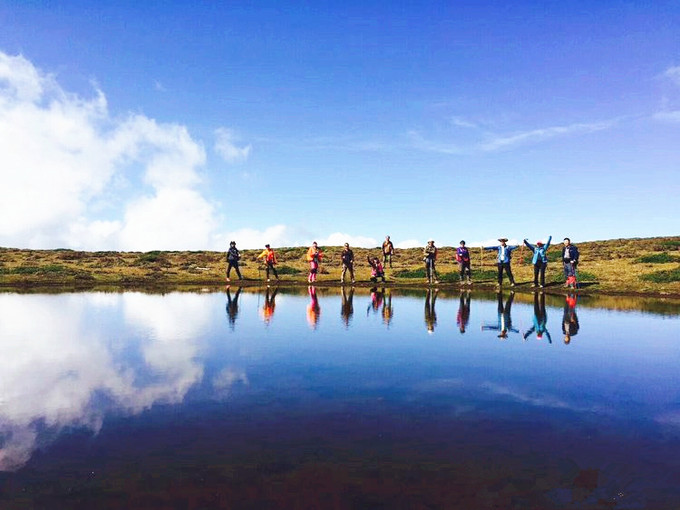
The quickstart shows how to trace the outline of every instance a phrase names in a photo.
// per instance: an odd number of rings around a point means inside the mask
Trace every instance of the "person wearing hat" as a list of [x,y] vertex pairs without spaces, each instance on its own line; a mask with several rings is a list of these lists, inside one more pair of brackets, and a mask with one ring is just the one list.
[[239,263],[240,255],[239,251],[236,247],[235,241],[230,241],[230,247],[227,253],[227,259],[228,265],[226,273],[226,279],[228,283],[230,280],[230,273],[233,267],[240,281],[243,279],[239,268]]
[[519,245],[509,246],[506,244],[508,240],[507,238],[499,238],[500,246],[483,247],[484,250],[497,250],[498,282],[498,286],[502,286],[503,276],[503,271],[505,271],[512,286],[516,285],[511,270],[511,262],[512,252],[519,247]]
[[353,266],[354,259],[353,256],[353,252],[350,248],[349,244],[345,242],[343,251],[341,253],[342,269],[340,281],[342,283],[344,283],[345,277],[346,272],[349,271],[351,279],[353,285],[355,281]]
[[[549,237],[545,245],[541,240],[537,241],[535,246],[529,243],[527,239],[524,239],[524,244],[533,252],[532,262],[534,269],[534,279],[533,286],[543,288],[545,285],[545,273],[548,261],[547,252],[551,242],[552,236]],[[540,277],[540,286],[539,283],[539,275]]]
[[424,259],[426,270],[427,280],[429,284],[435,283],[439,283],[437,275],[435,266],[437,255],[437,249],[434,244],[434,240],[429,240],[423,251]]
[[464,278],[467,277],[467,284],[471,284],[471,274],[470,259],[470,255],[469,251],[465,245],[466,244],[464,240],[460,240],[460,246],[456,250],[456,260],[459,266],[460,279],[461,285],[464,281]]
[[279,278],[275,266],[277,263],[276,256],[274,251],[269,244],[266,244],[264,249],[257,258],[258,259],[264,258],[264,260],[266,267],[266,276],[268,283],[270,280],[270,270],[273,271],[274,275],[278,281]]

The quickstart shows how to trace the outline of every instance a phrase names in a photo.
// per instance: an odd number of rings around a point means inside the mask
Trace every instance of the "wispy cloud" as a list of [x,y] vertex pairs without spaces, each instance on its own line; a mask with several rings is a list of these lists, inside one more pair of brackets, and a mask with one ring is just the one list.
[[453,155],[461,155],[470,151],[452,143],[440,142],[431,141],[425,138],[417,131],[411,129],[407,134],[411,144],[412,148],[426,152],[430,152]]
[[656,120],[675,123],[680,122],[680,110],[676,110],[672,111],[668,111],[658,112],[652,117]]
[[238,145],[239,139],[233,130],[226,128],[220,128],[215,131],[216,142],[215,143],[215,150],[226,162],[231,164],[245,162],[249,157],[252,149],[252,145]]
[[680,66],[673,66],[665,70],[662,76],[670,80],[675,84],[680,85]]
[[477,129],[479,126],[475,123],[468,120],[462,117],[456,116],[455,116],[451,118],[451,122],[454,126],[464,128]]
[[593,123],[577,123],[564,126],[556,126],[520,132],[507,136],[499,136],[485,143],[479,144],[478,148],[483,151],[489,152],[513,148],[522,145],[542,142],[550,139],[577,134],[585,134],[604,130],[613,126],[617,123],[616,119]]

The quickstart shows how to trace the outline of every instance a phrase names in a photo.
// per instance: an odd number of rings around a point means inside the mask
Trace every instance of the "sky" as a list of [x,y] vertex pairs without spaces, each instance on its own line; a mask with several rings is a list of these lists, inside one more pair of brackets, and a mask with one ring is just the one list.
[[680,235],[680,4],[676,1],[541,2],[455,1],[234,2],[184,1],[0,1],[0,246],[20,248],[103,250],[225,250],[233,239],[239,248],[306,245],[315,240],[324,245],[378,246],[388,234],[397,247],[420,246],[432,238],[439,246],[492,244],[499,236],[515,241],[570,237],[574,241]]

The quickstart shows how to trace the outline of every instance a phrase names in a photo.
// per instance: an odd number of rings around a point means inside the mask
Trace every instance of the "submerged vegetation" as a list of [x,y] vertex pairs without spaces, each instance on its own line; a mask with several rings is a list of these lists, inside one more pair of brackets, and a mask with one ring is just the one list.
[[[89,252],[64,249],[48,250],[29,250],[0,248],[0,286],[61,286],[90,287],[101,285],[124,287],[151,287],[181,285],[218,285],[225,283],[226,253],[209,251]],[[576,243],[581,253],[579,276],[583,292],[631,293],[680,296],[680,237],[622,239]],[[422,260],[422,248],[396,249],[392,267],[385,267],[388,284],[409,287],[425,285],[425,272]],[[277,270],[284,284],[306,284],[308,265],[305,259],[306,247],[285,247],[276,249],[278,261]],[[496,280],[495,254],[471,247],[472,281],[478,287],[494,287]],[[323,255],[318,285],[338,284],[341,270],[340,247],[322,247]],[[437,268],[441,285],[458,285],[458,267],[454,259],[454,247],[440,247]],[[246,285],[258,285],[264,277],[262,261],[256,258],[261,250],[242,250],[241,269]],[[517,290],[529,289],[533,280],[530,250],[519,248],[513,261],[513,272],[518,283]],[[560,260],[561,244],[553,244],[548,253],[549,263],[546,275],[547,290],[561,290],[564,279]],[[370,269],[366,261],[367,256],[380,256],[380,247],[371,249],[353,248],[357,283],[369,285]]]

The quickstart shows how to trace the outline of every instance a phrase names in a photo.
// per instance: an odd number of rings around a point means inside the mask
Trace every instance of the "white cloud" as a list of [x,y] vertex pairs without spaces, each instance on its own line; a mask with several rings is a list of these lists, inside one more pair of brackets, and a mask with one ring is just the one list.
[[676,84],[680,86],[680,66],[673,66],[665,70],[662,76],[669,79]]
[[455,116],[451,118],[451,122],[454,126],[464,128],[469,128],[474,129],[478,128],[478,125],[461,117]]
[[352,247],[373,248],[380,246],[380,242],[373,238],[362,236],[354,236],[344,233],[337,232],[331,234],[325,238],[315,239],[319,245],[332,246],[341,246],[348,242]]
[[[203,379],[205,362],[201,350],[205,331],[214,317],[202,296],[189,294],[150,295],[138,293],[121,294],[75,294],[56,297],[43,295],[0,295],[0,336],[3,340],[4,355],[0,360],[0,471],[16,470],[26,463],[41,440],[39,431],[42,424],[56,431],[69,426],[86,427],[96,433],[110,409],[125,413],[136,414],[157,403],[180,403],[191,387]],[[121,329],[111,331],[109,321],[97,319],[119,308],[123,309],[125,322]],[[225,391],[231,379],[223,375],[220,389]],[[232,375],[231,380],[248,380],[242,369],[239,375]],[[102,402],[93,397],[103,393],[109,397]],[[128,354],[136,349],[142,363],[135,363],[137,356]]]
[[[485,247],[498,246],[499,242],[497,238],[495,239],[488,239],[481,241],[474,241],[466,242],[466,246],[469,248],[476,247]],[[523,242],[514,238],[508,240],[506,244],[509,246],[521,245]]]
[[[142,115],[133,115],[119,120],[109,115],[106,97],[98,89],[90,100],[65,92],[52,76],[43,73],[22,56],[11,56],[0,52],[0,213],[0,245],[36,248],[72,247],[84,249],[205,249],[214,235],[216,224],[214,206],[194,188],[202,181],[198,170],[206,161],[205,149],[192,138],[185,127],[174,124],[161,124]],[[113,199],[113,218],[97,218],[93,213],[102,202],[112,201],[110,192],[122,182],[127,184],[125,198]],[[140,172],[144,186],[133,188],[125,176],[131,172]]]
[[252,145],[239,146],[237,145],[238,139],[234,131],[226,128],[220,128],[215,131],[216,141],[214,149],[226,162],[231,164],[246,161],[250,155],[252,149]]
[[676,110],[672,111],[668,111],[658,112],[653,116],[654,119],[666,122],[671,122],[673,123],[680,122],[680,110]]
[[511,148],[520,145],[531,143],[535,143],[561,136],[589,133],[606,129],[614,125],[616,121],[606,121],[597,123],[578,123],[565,126],[557,126],[533,130],[517,133],[513,135],[497,137],[487,142],[480,144],[479,148],[484,151],[493,151]]
[[395,244],[395,248],[404,249],[419,247],[423,247],[425,243],[423,243],[418,240],[413,239],[409,239]]

